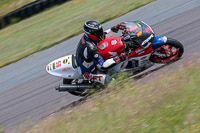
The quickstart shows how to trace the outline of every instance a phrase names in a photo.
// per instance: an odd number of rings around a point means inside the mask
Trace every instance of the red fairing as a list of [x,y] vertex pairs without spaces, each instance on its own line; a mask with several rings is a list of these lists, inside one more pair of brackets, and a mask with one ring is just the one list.
[[122,37],[111,37],[113,38],[108,38],[103,40],[98,43],[98,47],[100,55],[102,56],[104,60],[109,59],[121,54],[123,52],[124,46],[123,42],[121,40]]
[[129,58],[139,57],[142,56],[152,53],[152,43],[149,47],[143,50],[143,48],[141,47],[138,48],[132,52],[129,56]]

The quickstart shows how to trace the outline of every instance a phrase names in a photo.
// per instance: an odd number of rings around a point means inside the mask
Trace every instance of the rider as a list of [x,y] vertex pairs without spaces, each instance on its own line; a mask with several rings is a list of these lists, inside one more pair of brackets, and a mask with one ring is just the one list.
[[[77,63],[80,68],[79,70],[80,70],[85,79],[92,79],[91,77],[96,74],[100,71],[101,73],[106,71],[108,68],[112,67],[122,61],[126,60],[127,54],[125,53],[123,53],[119,56],[106,60],[105,61],[99,53],[97,44],[102,40],[110,37],[120,29],[121,29],[121,25],[119,24],[104,32],[103,31],[102,25],[98,22],[94,20],[88,20],[83,26],[83,28],[84,34],[79,43],[77,47],[76,55],[76,59]],[[106,78],[112,79],[110,76],[106,75]],[[99,71],[94,71],[97,69],[95,69],[96,67]]]

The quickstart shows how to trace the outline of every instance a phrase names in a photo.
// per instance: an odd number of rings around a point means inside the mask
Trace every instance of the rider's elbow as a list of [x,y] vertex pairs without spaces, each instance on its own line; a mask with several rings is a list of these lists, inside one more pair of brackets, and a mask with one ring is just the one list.
[[102,67],[107,69],[114,66],[115,64],[116,66],[116,63],[113,59],[113,58],[106,60],[103,65],[104,66]]

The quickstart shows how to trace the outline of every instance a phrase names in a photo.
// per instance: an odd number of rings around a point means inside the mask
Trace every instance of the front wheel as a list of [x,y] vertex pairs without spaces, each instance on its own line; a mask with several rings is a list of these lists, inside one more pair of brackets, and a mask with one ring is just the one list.
[[168,38],[167,42],[166,43],[166,44],[159,48],[153,53],[152,54],[150,58],[151,61],[157,63],[169,63],[179,59],[183,54],[184,52],[184,48],[182,44],[178,41],[174,39]]

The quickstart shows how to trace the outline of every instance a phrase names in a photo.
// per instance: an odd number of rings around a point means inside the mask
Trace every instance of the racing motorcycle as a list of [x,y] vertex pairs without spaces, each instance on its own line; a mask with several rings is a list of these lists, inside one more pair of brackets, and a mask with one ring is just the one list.
[[[122,70],[123,71],[139,71],[144,70],[152,66],[156,63],[169,63],[174,61],[180,58],[184,52],[184,48],[182,44],[178,41],[174,39],[163,36],[155,36],[155,35],[152,29],[149,25],[142,21],[128,21],[123,23],[123,25],[126,25],[121,36],[115,37],[107,38],[103,40],[98,43],[98,48],[99,52],[105,61],[106,60],[112,58],[119,55],[123,52],[126,52],[128,56],[126,60],[108,69],[106,72],[109,75],[117,73]],[[87,79],[84,78],[80,71],[80,69],[77,65],[76,59],[75,55],[71,54],[73,55],[68,55],[55,60],[51,62],[46,66],[46,70],[49,74],[63,78],[63,83],[56,87],[56,90],[61,91],[67,91],[74,95],[85,95],[90,88],[93,83],[96,85],[105,83],[106,78],[105,74],[101,74],[96,75],[90,74],[86,75]]]

